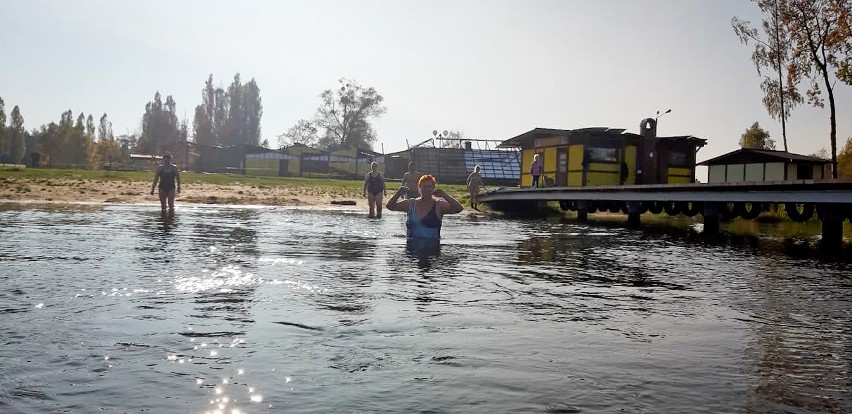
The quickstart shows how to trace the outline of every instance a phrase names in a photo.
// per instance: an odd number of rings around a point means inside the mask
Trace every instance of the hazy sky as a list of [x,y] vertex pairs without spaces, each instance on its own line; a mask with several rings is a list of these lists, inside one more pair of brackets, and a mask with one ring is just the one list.
[[[753,47],[740,44],[729,23],[733,15],[759,23],[760,14],[753,2],[736,0],[438,1],[68,1],[4,0],[0,17],[0,90],[8,113],[19,104],[28,130],[58,119],[64,110],[110,116],[116,134],[138,131],[145,105],[157,91],[175,97],[179,114],[191,123],[194,107],[200,103],[203,83],[211,72],[217,84],[226,87],[238,71],[244,80],[257,79],[263,99],[262,136],[276,147],[277,137],[300,118],[310,118],[318,107],[320,91],[336,87],[338,77],[350,77],[384,95],[388,112],[374,124],[379,137],[375,149],[391,152],[431,137],[431,130],[462,130],[467,138],[507,139],[536,127],[567,129],[606,125],[637,132],[641,119],[672,108],[659,122],[659,135],[694,135],[710,141],[699,153],[699,161],[736,149],[741,133],[756,120],[770,132],[781,150],[781,125],[767,116],[761,102],[760,80],[749,57]],[[802,106],[795,110],[787,126],[790,151],[808,154],[829,146],[829,110]],[[852,134],[852,88],[839,84],[837,92],[839,146]]]

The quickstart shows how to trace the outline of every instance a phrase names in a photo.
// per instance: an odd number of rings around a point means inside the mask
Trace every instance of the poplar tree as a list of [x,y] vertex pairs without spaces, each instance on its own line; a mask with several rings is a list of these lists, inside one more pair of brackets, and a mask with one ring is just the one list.
[[6,138],[10,143],[10,148],[9,155],[13,163],[20,163],[26,151],[26,131],[24,127],[24,120],[20,112],[19,106],[16,105],[13,109],[10,115],[11,117],[9,126],[6,130]]
[[6,136],[6,123],[5,104],[2,98],[0,98],[0,162],[5,162],[6,157],[8,157],[8,146]]

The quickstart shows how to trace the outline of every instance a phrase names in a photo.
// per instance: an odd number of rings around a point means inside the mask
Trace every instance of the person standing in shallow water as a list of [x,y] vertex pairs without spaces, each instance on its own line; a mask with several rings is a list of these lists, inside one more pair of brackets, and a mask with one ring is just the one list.
[[401,187],[387,202],[386,208],[392,211],[398,211],[407,212],[406,228],[408,241],[417,240],[426,240],[439,241],[443,215],[459,213],[464,209],[460,203],[441,189],[436,189],[436,179],[431,175],[423,175],[418,182],[419,198],[399,200],[405,191],[405,187]]
[[381,218],[382,214],[382,206],[381,204],[383,195],[386,195],[386,189],[384,177],[382,173],[378,171],[378,162],[371,162],[371,171],[366,174],[363,188],[364,194],[368,199],[369,209],[369,218]]
[[418,184],[419,180],[422,175],[421,173],[415,170],[415,162],[408,162],[408,170],[403,176],[402,181],[403,185],[407,190],[405,194],[406,198],[414,199],[419,196]]
[[162,165],[158,166],[151,189],[151,195],[153,195],[155,188],[159,185],[159,197],[161,204],[161,208],[162,212],[166,212],[167,206],[169,212],[174,212],[174,202],[176,193],[180,194],[181,186],[180,172],[176,165],[172,164],[172,153],[166,152],[162,158]]
[[467,180],[467,185],[470,197],[471,207],[478,211],[478,200],[479,190],[483,185],[483,181],[482,177],[480,173],[481,167],[480,165],[476,165],[473,172],[469,176]]

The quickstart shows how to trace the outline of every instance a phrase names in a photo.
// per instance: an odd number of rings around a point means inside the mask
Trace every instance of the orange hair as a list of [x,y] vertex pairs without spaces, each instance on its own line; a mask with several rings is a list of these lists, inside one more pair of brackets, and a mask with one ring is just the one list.
[[433,182],[433,184],[437,184],[437,181],[435,177],[430,174],[426,174],[422,176],[421,176],[419,180],[418,181],[418,187],[420,187],[424,181],[425,181],[429,180]]

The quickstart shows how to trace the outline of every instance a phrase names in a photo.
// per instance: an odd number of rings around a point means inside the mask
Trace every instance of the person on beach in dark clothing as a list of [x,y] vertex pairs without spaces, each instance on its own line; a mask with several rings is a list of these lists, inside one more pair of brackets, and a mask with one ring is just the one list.
[[161,209],[165,214],[168,205],[168,211],[174,213],[174,205],[175,195],[181,193],[181,183],[180,172],[177,166],[172,163],[172,153],[166,152],[162,158],[162,165],[158,166],[151,189],[151,195],[153,195],[155,188],[159,187],[159,197],[161,204]]
[[386,189],[384,175],[378,171],[378,162],[371,162],[371,171],[366,174],[363,188],[364,196],[368,197],[369,211],[369,218],[382,218],[382,201],[383,195],[386,195]]

